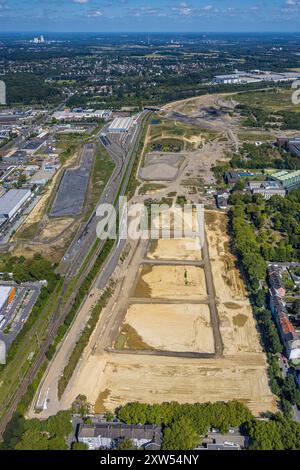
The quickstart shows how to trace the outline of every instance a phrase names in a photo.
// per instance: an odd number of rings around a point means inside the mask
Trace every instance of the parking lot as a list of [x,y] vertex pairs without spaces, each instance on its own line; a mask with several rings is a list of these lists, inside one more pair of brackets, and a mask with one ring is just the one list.
[[82,157],[80,167],[75,169],[70,169],[66,170],[63,176],[59,187],[58,192],[51,210],[50,215],[53,217],[75,217],[80,215],[83,209],[84,202],[94,158],[94,146],[90,144],[85,146]]
[[18,285],[12,282],[6,282],[8,283],[1,282],[1,285],[8,285],[16,288],[16,292],[12,301],[4,311],[2,314],[4,318],[0,322],[0,340],[5,341],[7,351],[22,328],[29,316],[35,304],[40,293],[41,285],[38,283],[29,283]]

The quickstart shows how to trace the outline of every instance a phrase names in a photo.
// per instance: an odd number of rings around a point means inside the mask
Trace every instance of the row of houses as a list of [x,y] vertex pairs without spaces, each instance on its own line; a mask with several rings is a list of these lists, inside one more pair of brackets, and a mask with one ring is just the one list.
[[90,450],[105,449],[115,449],[122,440],[129,438],[137,449],[152,450],[157,450],[161,449],[162,443],[162,430],[161,426],[149,425],[128,425],[120,423],[98,423],[93,425],[81,424],[79,427],[77,434],[77,441],[86,444]]
[[270,288],[269,294],[270,292],[269,302],[271,311],[279,332],[282,343],[284,345],[286,357],[291,360],[300,360],[300,340],[296,333],[295,329],[289,319],[286,305],[284,299],[286,292],[280,273],[276,267],[270,266],[268,269],[268,277]]
[[[155,425],[127,425],[119,422],[115,423],[101,422],[100,421],[93,424],[86,424],[82,422],[78,423],[75,435],[77,441],[86,444],[89,450],[106,449],[116,449],[125,438],[130,440],[137,449],[157,451],[161,449],[163,438],[162,427]],[[207,435],[203,440],[202,444],[198,446],[195,450],[240,450],[247,447],[247,438],[241,435],[238,429],[231,429],[230,434],[222,435],[218,430],[214,430]]]

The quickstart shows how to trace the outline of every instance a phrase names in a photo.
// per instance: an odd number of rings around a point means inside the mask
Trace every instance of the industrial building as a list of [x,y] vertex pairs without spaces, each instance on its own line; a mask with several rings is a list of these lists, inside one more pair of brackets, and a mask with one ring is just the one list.
[[60,111],[56,112],[53,114],[53,118],[59,121],[81,121],[87,119],[105,119],[105,120],[110,118],[112,113],[110,110],[89,110],[75,109],[71,111],[69,110]]
[[53,165],[47,164],[49,165],[44,165],[40,170],[33,175],[29,181],[30,184],[39,186],[43,186],[47,184],[52,178],[56,172],[57,168],[55,165]]
[[234,73],[225,75],[218,75],[214,77],[214,84],[244,84],[260,82],[287,82],[294,81],[300,78],[300,73],[285,72],[287,73],[274,73],[267,71],[254,70],[250,72],[235,71]]
[[282,185],[282,184],[276,181],[264,181],[266,182],[258,181],[252,181],[247,183],[247,189],[254,195],[258,194],[263,196],[265,200],[269,200],[270,198],[274,196],[278,196],[285,197],[286,195],[286,190]]
[[296,139],[289,140],[288,145],[288,149],[292,156],[300,157],[300,138],[296,138]]
[[279,172],[275,173],[271,176],[271,180],[279,182],[287,191],[289,191],[296,188],[300,186],[300,170],[290,171],[284,170]]
[[4,312],[5,308],[9,305],[14,297],[15,293],[15,287],[7,286],[0,286],[0,315]]
[[12,189],[0,198],[0,219],[2,218],[6,219],[11,220],[28,200],[30,199],[31,195],[31,191],[27,189]]
[[117,117],[119,118],[115,118],[108,128],[108,132],[111,133],[128,133],[134,122],[134,118],[133,117],[129,117],[123,118]]

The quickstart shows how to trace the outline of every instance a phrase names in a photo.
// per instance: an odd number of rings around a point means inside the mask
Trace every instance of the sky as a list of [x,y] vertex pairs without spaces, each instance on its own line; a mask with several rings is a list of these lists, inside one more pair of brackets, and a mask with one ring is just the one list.
[[300,0],[188,0],[184,1],[176,0],[0,0],[0,31],[83,32],[211,32],[298,32],[300,24]]

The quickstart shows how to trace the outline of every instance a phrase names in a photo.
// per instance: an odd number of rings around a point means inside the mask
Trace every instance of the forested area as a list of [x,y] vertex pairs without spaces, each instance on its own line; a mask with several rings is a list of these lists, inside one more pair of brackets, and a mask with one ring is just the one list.
[[68,450],[66,439],[72,431],[71,416],[71,412],[64,412],[64,411],[43,421],[38,419],[26,420],[21,414],[15,414],[12,420],[7,427],[3,437],[3,441],[0,445],[0,450]]
[[277,196],[272,197],[269,201],[265,201],[260,195],[253,195],[236,192],[231,196],[230,201],[233,206],[231,212],[231,222],[236,248],[243,262],[251,283],[256,286],[258,281],[265,278],[266,268],[266,261],[289,262],[298,260],[300,256],[300,221],[299,217],[300,207],[300,190],[294,190],[284,198]]
[[271,388],[274,394],[278,396],[281,408],[285,416],[289,418],[292,416],[292,405],[300,406],[300,392],[296,385],[293,374],[283,378],[278,363],[278,354],[283,352],[283,347],[270,310],[267,309],[267,289],[260,287],[265,284],[267,272],[267,261],[283,262],[298,261],[300,254],[300,190],[293,190],[286,198],[278,197],[272,197],[269,201],[265,201],[261,196],[254,196],[237,192],[232,195],[230,201],[233,205],[230,213],[231,227],[233,234],[235,247],[248,281],[253,308],[261,333],[269,364],[269,375]]
[[243,125],[247,127],[258,128],[263,128],[268,129],[279,125],[281,129],[285,130],[286,129],[300,130],[300,112],[280,111],[271,113],[266,110],[261,108],[257,108],[245,105],[240,105],[235,109],[239,111],[244,118]]
[[257,146],[255,144],[245,143],[241,148],[238,155],[235,154],[231,156],[230,165],[231,168],[257,169],[261,169],[263,170],[269,168],[295,170],[300,168],[300,161],[299,157],[294,156],[278,148],[273,147],[269,144],[264,144]]
[[6,255],[0,259],[0,271],[4,280],[10,280],[9,274],[13,274],[13,278],[17,283],[32,282],[43,280],[47,281],[49,290],[52,290],[58,278],[54,272],[54,268],[51,262],[45,259],[42,255],[37,253],[32,259],[27,259],[21,255],[21,257],[11,256],[10,254]]
[[240,402],[235,401],[227,403],[181,404],[175,402],[158,405],[150,405],[139,403],[131,403],[121,407],[118,413],[119,419],[127,424],[155,424],[163,426],[163,449],[168,450],[191,450],[201,443],[201,439],[205,436],[210,428],[217,428],[223,433],[227,433],[230,427],[239,427],[241,432],[250,437],[250,448],[259,450],[292,449],[300,449],[300,424],[296,423],[280,414],[278,415],[270,416],[270,421],[261,421],[254,418],[248,408]]

